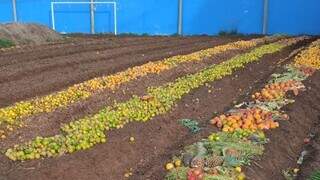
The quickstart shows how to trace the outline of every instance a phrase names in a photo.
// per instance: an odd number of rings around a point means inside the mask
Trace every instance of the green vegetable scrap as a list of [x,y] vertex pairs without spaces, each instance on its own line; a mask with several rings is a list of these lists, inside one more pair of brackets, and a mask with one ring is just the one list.
[[190,132],[195,133],[199,132],[202,129],[199,127],[199,123],[195,120],[189,119],[182,119],[178,121],[184,126],[189,129]]

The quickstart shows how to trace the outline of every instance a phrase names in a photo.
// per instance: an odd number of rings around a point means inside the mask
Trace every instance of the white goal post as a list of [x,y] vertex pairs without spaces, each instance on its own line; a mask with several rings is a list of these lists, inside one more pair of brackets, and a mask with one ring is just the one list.
[[56,30],[55,23],[55,19],[54,6],[57,4],[109,4],[113,5],[114,22],[114,34],[117,35],[117,9],[116,11],[117,6],[116,2],[67,2],[57,1],[55,2],[51,2],[51,12],[52,28],[54,30]]

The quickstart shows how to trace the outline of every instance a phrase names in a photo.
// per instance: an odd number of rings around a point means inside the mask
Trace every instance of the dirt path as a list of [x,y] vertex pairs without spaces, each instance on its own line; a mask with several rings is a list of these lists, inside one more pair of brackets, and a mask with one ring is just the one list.
[[[140,65],[149,61],[153,61],[179,54],[185,54],[206,48],[236,40],[237,39],[210,38],[213,40],[202,42],[202,39],[193,38],[190,40],[179,40],[183,42],[174,41],[162,44],[161,47],[153,47],[148,49],[150,45],[146,44],[135,51],[131,51],[132,48],[126,48],[119,50],[116,49],[103,54],[91,53],[84,57],[80,57],[76,55],[60,57],[61,60],[55,59],[66,66],[55,68],[50,67],[50,65],[41,70],[40,68],[39,72],[30,72],[29,68],[33,69],[33,66],[21,66],[20,69],[25,69],[27,73],[23,73],[17,76],[17,80],[7,81],[0,84],[0,107],[6,106],[18,101],[26,99],[31,97],[44,95],[54,91],[60,90],[66,87],[95,77],[114,73],[126,69],[131,66]],[[0,78],[1,80],[5,79],[5,72]],[[77,63],[77,60],[82,60],[86,63]],[[108,57],[108,53],[112,53],[115,54]],[[17,68],[16,67],[17,71],[22,71]]]
[[[133,179],[163,179],[165,172],[162,165],[174,154],[178,152],[183,146],[191,143],[206,135],[213,130],[204,127],[202,132],[195,136],[191,136],[188,131],[177,123],[177,120],[183,118],[199,118],[202,125],[206,125],[213,112],[222,112],[233,104],[234,101],[240,101],[243,96],[246,95],[260,83],[265,81],[275,69],[275,65],[280,59],[288,56],[292,50],[302,45],[301,43],[293,48],[287,48],[279,53],[265,56],[260,62],[248,65],[245,69],[235,72],[233,76],[230,76],[209,84],[213,87],[210,94],[207,87],[203,87],[196,90],[185,96],[173,111],[165,115],[156,117],[152,120],[145,123],[131,123],[124,128],[119,130],[108,132],[108,143],[98,145],[90,150],[77,152],[72,155],[67,155],[57,158],[32,161],[21,163],[8,161],[4,156],[0,156],[1,167],[0,172],[8,179],[72,179],[124,179],[123,174],[133,167],[134,173]],[[129,143],[129,136],[134,136],[136,140],[135,143]]]

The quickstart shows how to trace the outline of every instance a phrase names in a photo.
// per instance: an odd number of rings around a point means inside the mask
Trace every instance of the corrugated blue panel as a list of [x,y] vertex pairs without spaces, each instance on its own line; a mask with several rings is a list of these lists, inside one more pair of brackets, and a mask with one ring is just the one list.
[[118,21],[119,33],[132,33],[143,34],[143,33],[160,35],[163,34],[175,34],[177,31],[177,26],[178,20],[177,16],[178,12],[178,0],[118,0]]
[[320,0],[271,0],[270,3],[269,29],[268,32],[272,34],[276,33],[297,34],[307,34],[320,35]]
[[75,32],[90,33],[90,5],[88,4],[56,4],[54,7],[56,30],[59,32],[68,33]]
[[241,33],[261,33],[262,29],[263,0],[184,0],[183,26],[183,30],[184,34],[216,34],[222,31],[230,31],[235,30]]
[[[216,34],[222,31],[230,31],[235,30],[241,34],[262,33],[263,0],[184,0],[184,4],[183,31],[185,35],[204,34]],[[152,35],[163,35],[174,34],[177,32],[178,20],[178,0],[114,0],[117,2],[118,24],[118,33],[132,33],[141,34],[146,33]],[[320,0],[270,0],[269,33],[306,34],[320,34]],[[59,32],[77,32],[90,33],[90,13],[89,4],[84,5],[55,5],[56,27]],[[52,27],[50,4],[51,0],[17,0],[18,22],[31,22],[40,23]],[[95,12],[95,31],[98,33],[109,33],[114,32],[114,13],[111,5],[96,5]],[[11,0],[1,0],[0,7],[0,22],[7,22],[13,20]],[[61,1],[81,1],[79,0],[58,0]],[[88,2],[90,0],[80,0]]]
[[11,0],[1,0],[0,5],[0,23],[12,22],[13,20],[13,16]]
[[96,4],[95,7],[94,11],[95,15],[95,32],[98,33],[114,33],[114,14],[113,5],[109,4]]
[[16,0],[17,12],[17,18],[19,22],[26,23],[39,23],[43,24],[47,26],[50,26],[50,0]]

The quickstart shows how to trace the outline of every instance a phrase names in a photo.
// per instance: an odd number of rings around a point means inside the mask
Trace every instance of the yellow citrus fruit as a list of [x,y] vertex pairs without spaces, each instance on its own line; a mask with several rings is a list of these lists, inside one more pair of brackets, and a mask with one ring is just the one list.
[[245,180],[245,176],[246,177],[244,173],[240,173],[237,178],[239,180]]
[[168,170],[172,170],[174,168],[174,164],[172,163],[167,163],[165,167],[167,171]]
[[236,167],[235,170],[240,173],[242,171],[241,167]]
[[181,165],[181,160],[175,160],[174,164],[176,167],[180,167]]

